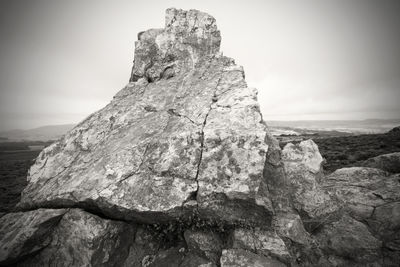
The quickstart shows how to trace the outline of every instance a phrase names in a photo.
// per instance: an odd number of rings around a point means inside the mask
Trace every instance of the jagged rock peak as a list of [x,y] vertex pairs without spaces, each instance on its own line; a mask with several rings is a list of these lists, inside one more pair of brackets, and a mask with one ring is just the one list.
[[135,42],[135,58],[130,80],[132,82],[144,77],[150,82],[164,78],[167,79],[172,77],[183,71],[194,68],[201,58],[205,56],[212,56],[219,52],[221,40],[220,31],[217,29],[216,20],[211,16],[206,13],[195,10],[184,11],[180,9],[170,8],[166,10],[165,29],[152,29],[138,33],[138,41]]

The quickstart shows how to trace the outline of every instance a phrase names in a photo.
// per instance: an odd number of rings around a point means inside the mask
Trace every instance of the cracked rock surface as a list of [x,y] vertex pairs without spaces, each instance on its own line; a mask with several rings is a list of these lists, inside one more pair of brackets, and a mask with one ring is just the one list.
[[[257,90],[247,87],[242,67],[236,65],[232,59],[223,56],[219,53],[220,37],[214,18],[202,12],[167,9],[165,29],[142,32],[136,45],[133,75],[139,79],[130,83],[118,93],[110,104],[87,118],[60,140],[44,150],[31,168],[28,177],[29,184],[23,192],[19,208],[30,209],[37,207],[93,207],[113,218],[152,223],[188,218],[193,212],[199,211],[201,216],[221,219],[229,222],[240,221],[249,216],[270,220],[272,208],[267,197],[262,203],[256,199],[263,189],[258,186],[263,178],[265,157],[268,147],[265,142],[267,128],[263,125],[257,101]],[[173,73],[167,77],[153,74],[164,68],[166,63]],[[254,207],[256,214],[249,213],[248,206]],[[147,63],[151,61],[151,67],[142,70]]]
[[174,267],[205,266],[398,266],[400,258],[400,177],[395,167],[399,156],[381,157],[366,165],[389,170],[392,174],[376,168],[360,167],[340,169],[327,176],[323,174],[323,160],[315,143],[311,139],[297,144],[289,144],[281,151],[278,141],[272,137],[262,119],[257,99],[257,90],[246,86],[243,68],[219,52],[221,37],[214,18],[197,10],[185,10],[167,9],[165,27],[141,32],[135,45],[135,57],[129,84],[116,94],[110,104],[89,116],[62,138],[42,151],[29,171],[28,182],[15,212],[0,216],[0,266],[120,266],[129,267],[170,266]]

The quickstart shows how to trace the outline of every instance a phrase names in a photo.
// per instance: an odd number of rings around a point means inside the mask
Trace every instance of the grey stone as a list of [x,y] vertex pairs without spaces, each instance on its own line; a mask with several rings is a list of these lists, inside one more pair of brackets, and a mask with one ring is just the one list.
[[240,249],[226,249],[228,250],[223,250],[220,262],[221,267],[248,267],[252,266],[257,267],[282,267],[287,265],[274,259],[268,258],[251,252],[246,250]]
[[194,213],[204,218],[234,223],[257,224],[271,221],[273,209],[268,190],[264,184],[263,172],[268,148],[267,142],[270,137],[259,110],[256,89],[248,88],[245,81],[243,68],[236,65],[232,59],[223,56],[219,53],[220,35],[213,18],[208,14],[194,10],[186,11],[168,8],[165,29],[153,29],[141,33],[136,44],[134,65],[131,82],[115,96],[111,103],[83,121],[62,138],[44,150],[29,171],[28,184],[22,194],[19,208],[28,209],[39,206],[46,207],[80,207],[98,210],[110,218],[151,223],[174,221],[178,219],[188,220]]
[[41,250],[50,244],[52,240],[51,237],[53,231],[67,210],[63,209],[39,209],[34,211],[9,213],[0,218],[0,265],[10,264],[24,257],[29,256]]
[[394,153],[384,154],[368,159],[362,163],[362,166],[381,169],[388,172],[395,173],[400,173],[400,152],[396,152]]

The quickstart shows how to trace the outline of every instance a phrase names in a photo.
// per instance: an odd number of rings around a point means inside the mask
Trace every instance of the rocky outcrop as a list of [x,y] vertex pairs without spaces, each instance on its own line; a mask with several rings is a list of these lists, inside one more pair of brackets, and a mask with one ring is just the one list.
[[0,217],[0,265],[33,266],[177,266],[396,266],[400,258],[399,234],[400,192],[399,174],[392,175],[382,170],[364,167],[341,169],[325,177],[322,170],[324,161],[315,143],[310,140],[288,145],[282,150],[263,122],[257,101],[257,90],[246,86],[243,68],[219,52],[221,37],[214,18],[200,11],[167,9],[165,28],[140,32],[135,47],[135,59],[129,84],[115,95],[111,103],[83,121],[62,138],[44,150],[29,171],[28,184],[23,193],[17,211]]
[[398,127],[395,127],[388,132],[390,134],[400,134],[400,126],[396,126]]
[[[273,210],[266,188],[260,187],[268,148],[265,142],[267,130],[262,120],[257,101],[257,91],[246,86],[243,69],[231,59],[219,54],[220,35],[215,24],[215,19],[204,13],[195,10],[187,11],[167,9],[165,29],[150,30],[141,33],[136,44],[135,61],[132,73],[132,82],[119,92],[111,103],[82,122],[63,138],[44,150],[31,168],[28,177],[29,184],[23,192],[19,207],[23,209],[38,207],[72,207],[95,208],[112,218],[151,223],[181,219],[186,220],[196,212],[202,217],[223,220],[228,222],[255,223],[262,221],[270,221]],[[165,76],[162,71],[174,74]]]
[[400,173],[400,152],[394,152],[396,153],[392,153],[381,155],[368,159],[361,164],[362,166],[381,169],[388,172],[395,173]]

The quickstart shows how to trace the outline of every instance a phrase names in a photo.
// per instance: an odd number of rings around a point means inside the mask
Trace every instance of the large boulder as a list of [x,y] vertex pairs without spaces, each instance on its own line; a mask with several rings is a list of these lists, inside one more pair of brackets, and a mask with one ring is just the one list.
[[395,173],[400,173],[400,152],[396,152],[394,153],[384,154],[368,159],[362,163],[362,166],[381,169],[388,172]]
[[22,194],[19,209],[29,209],[40,207],[79,207],[98,210],[111,218],[152,223],[181,219],[186,220],[195,214],[208,219],[225,221],[230,223],[267,224],[271,221],[273,209],[263,174],[268,148],[268,134],[259,109],[256,89],[248,88],[245,81],[243,68],[235,64],[233,60],[219,54],[220,34],[212,17],[200,11],[167,9],[165,29],[153,29],[140,33],[136,46],[131,82],[114,97],[109,105],[88,117],[61,139],[43,150],[29,171],[28,184]]

